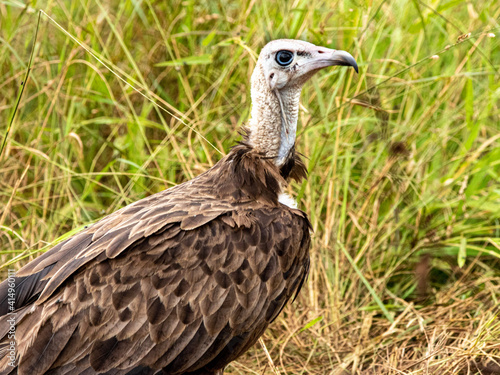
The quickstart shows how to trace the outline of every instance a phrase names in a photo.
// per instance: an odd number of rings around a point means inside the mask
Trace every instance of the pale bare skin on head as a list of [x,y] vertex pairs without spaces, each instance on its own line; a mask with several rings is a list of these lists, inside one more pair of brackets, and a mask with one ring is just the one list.
[[352,56],[347,52],[325,48],[304,41],[283,39],[270,42],[261,51],[251,81],[252,110],[249,125],[250,132],[249,141],[252,146],[267,157],[272,158],[277,166],[283,165],[295,143],[300,95],[303,86],[317,71],[328,66],[339,65],[352,65],[357,71],[357,66]]

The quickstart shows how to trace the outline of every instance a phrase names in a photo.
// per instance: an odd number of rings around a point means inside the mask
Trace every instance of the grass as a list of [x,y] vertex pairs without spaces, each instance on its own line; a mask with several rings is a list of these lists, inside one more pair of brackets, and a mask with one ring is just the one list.
[[[232,374],[500,374],[500,324],[497,316],[500,296],[500,69],[499,26],[500,4],[496,1],[341,1],[297,0],[289,2],[259,1],[136,1],[106,2],[99,0],[21,2],[17,0],[0,0],[0,124],[0,137],[7,137],[0,161],[0,272],[20,267],[65,236],[127,204],[191,178],[213,165],[239,137],[238,130],[250,116],[249,80],[259,49],[269,40],[282,37],[302,39],[351,52],[360,64],[360,75],[342,67],[323,71],[308,84],[302,95],[298,149],[308,157],[309,179],[290,188],[314,226],[311,274],[298,300],[286,309],[262,339],[270,358],[259,344],[227,369]],[[39,9],[43,10],[36,44],[34,39]],[[23,78],[30,67],[31,73],[18,102]]]

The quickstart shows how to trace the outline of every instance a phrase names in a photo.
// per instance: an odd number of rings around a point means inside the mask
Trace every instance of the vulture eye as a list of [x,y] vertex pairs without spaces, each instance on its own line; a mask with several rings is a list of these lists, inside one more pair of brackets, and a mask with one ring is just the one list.
[[281,66],[288,66],[293,60],[294,55],[293,54],[291,51],[285,50],[280,50],[282,51],[278,51],[276,55],[276,62]]

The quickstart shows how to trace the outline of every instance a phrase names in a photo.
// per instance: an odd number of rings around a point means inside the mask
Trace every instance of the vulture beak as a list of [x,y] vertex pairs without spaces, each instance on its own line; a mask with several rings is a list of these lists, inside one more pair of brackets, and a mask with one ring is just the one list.
[[307,65],[307,70],[311,71],[324,68],[330,66],[352,66],[355,70],[358,74],[358,66],[353,56],[349,53],[345,51],[340,50],[336,50],[320,47],[315,50],[311,58],[305,65]]

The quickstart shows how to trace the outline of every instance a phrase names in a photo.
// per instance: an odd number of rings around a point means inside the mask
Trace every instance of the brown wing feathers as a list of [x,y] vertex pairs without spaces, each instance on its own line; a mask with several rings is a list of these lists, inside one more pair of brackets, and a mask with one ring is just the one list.
[[[214,374],[252,345],[300,287],[308,270],[309,224],[302,211],[289,209],[278,203],[278,193],[285,182],[277,167],[243,144],[236,147],[220,162],[209,171],[193,180],[135,203],[107,217],[44,254],[21,270],[19,290],[23,295],[17,307],[30,310],[18,324],[19,374],[41,374],[46,372],[70,374],[95,373],[152,373],[163,368],[167,374],[193,373]],[[5,365],[5,359],[0,359],[0,368]]]

